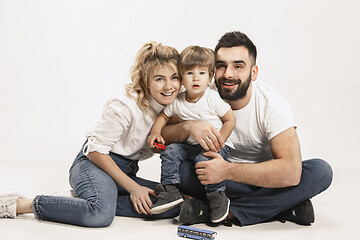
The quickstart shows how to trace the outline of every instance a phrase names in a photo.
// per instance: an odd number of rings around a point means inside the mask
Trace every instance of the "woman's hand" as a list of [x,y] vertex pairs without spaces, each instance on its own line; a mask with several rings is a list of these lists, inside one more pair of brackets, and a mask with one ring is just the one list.
[[150,208],[151,208],[153,204],[149,196],[149,194],[150,194],[156,197],[156,195],[155,191],[146,187],[139,185],[138,184],[135,188],[130,191],[129,190],[130,195],[130,199],[136,211],[140,214],[151,215]]
[[186,122],[183,127],[184,130],[188,132],[189,136],[201,145],[206,151],[210,151],[219,152],[221,147],[224,147],[225,145],[224,141],[218,130],[210,124],[206,122],[200,121],[186,121]]

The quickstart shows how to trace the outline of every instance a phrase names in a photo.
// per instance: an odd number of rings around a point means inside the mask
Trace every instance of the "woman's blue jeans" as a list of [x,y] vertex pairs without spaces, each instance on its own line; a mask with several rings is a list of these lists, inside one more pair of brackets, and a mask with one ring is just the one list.
[[[138,217],[151,219],[168,218],[173,218],[179,214],[180,207],[171,210],[159,215],[146,215],[137,213],[134,208],[127,191],[123,188],[115,183],[113,179],[106,173],[96,166],[84,155],[81,150],[77,156],[70,170],[70,185],[75,191],[79,198],[75,198],[52,196],[38,196],[34,199],[33,204],[34,215],[37,219],[89,227],[105,227],[110,225],[116,215],[121,216]],[[117,154],[110,153],[110,156],[121,169],[125,173],[140,185],[153,189],[158,183],[140,178],[136,176],[138,169],[138,161],[129,160]],[[155,202],[156,198],[150,195],[151,200]]]

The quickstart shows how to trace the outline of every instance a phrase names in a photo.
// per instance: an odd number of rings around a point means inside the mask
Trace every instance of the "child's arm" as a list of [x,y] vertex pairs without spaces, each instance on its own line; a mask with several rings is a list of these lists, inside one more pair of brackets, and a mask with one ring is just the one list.
[[165,144],[165,142],[162,136],[161,135],[161,131],[162,129],[167,123],[170,119],[169,117],[165,115],[164,111],[162,111],[158,116],[155,121],[153,125],[150,133],[148,137],[148,144],[151,148],[152,147],[155,140],[161,143]]
[[221,129],[220,128],[220,133],[224,141],[226,141],[230,135],[233,130],[235,126],[236,120],[235,116],[231,108],[227,112],[221,119],[223,121],[223,125]]

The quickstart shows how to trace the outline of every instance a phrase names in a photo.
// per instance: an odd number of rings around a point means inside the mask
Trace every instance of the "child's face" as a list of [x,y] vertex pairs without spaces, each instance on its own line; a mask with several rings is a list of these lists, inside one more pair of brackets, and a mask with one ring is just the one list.
[[182,82],[187,91],[188,95],[195,96],[197,96],[201,94],[205,91],[207,87],[210,82],[210,74],[207,67],[201,66],[196,66],[196,67],[187,71],[185,71],[182,77]]

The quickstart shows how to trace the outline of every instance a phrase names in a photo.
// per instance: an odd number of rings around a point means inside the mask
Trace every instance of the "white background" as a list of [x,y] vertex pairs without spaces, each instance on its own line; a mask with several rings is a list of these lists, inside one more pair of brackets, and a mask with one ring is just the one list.
[[83,1],[45,0],[21,1],[0,0],[0,163],[5,165],[7,161],[71,161],[84,140],[84,135],[100,117],[102,106],[108,97],[118,95],[129,78],[129,70],[138,49],[145,43],[152,40],[176,47],[180,51],[188,45],[198,45],[214,48],[219,38],[227,31],[238,30],[245,32],[258,47],[259,80],[267,82],[281,92],[289,100],[297,120],[304,159],[315,157],[324,158],[333,165],[350,165],[360,167],[357,149],[360,145],[359,130],[359,68],[360,38],[358,10],[360,5],[358,1],[237,1]]
[[[92,128],[100,116],[102,107],[107,98],[121,93],[124,85],[129,81],[129,69],[139,48],[145,43],[152,40],[176,47],[180,51],[189,45],[198,45],[214,48],[219,38],[227,31],[238,30],[245,32],[254,42],[258,50],[259,81],[265,81],[282,93],[291,104],[298,126],[303,158],[324,158],[334,167],[334,185],[338,171],[346,172],[342,168],[360,169],[359,153],[360,87],[359,59],[360,53],[359,0],[313,0],[291,1],[284,0],[182,1],[37,0],[0,0],[0,172],[16,176],[21,168],[33,167],[30,172],[23,170],[24,175],[16,178],[14,186],[27,189],[35,185],[31,177],[48,185],[57,186],[50,178],[58,169],[53,166],[66,166],[65,170],[61,169],[62,180],[66,185],[67,170],[83,142],[85,133]],[[147,161],[144,174],[153,177],[158,170],[158,160]],[[8,191],[8,186],[4,184],[5,179],[1,179],[0,191]],[[348,179],[347,184],[354,180]]]
[[120,94],[123,84],[129,80],[129,70],[138,49],[145,43],[152,40],[176,47],[180,51],[188,45],[198,45],[214,48],[219,38],[227,31],[238,30],[245,32],[258,47],[259,81],[265,81],[281,92],[290,102],[297,121],[304,159],[315,157],[323,158],[333,165],[350,165],[360,167],[357,149],[360,145],[359,124],[360,83],[359,76],[360,30],[358,13],[360,4],[356,1],[174,1],[90,1],[0,0],[0,163],[5,165],[7,161],[67,161],[72,160],[84,140],[84,134],[91,129],[100,117],[102,106],[108,97]]

